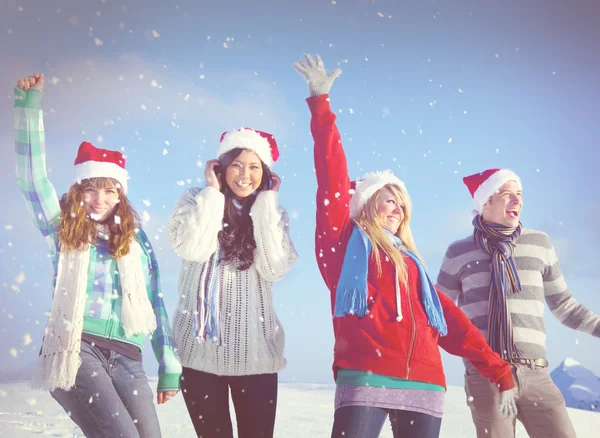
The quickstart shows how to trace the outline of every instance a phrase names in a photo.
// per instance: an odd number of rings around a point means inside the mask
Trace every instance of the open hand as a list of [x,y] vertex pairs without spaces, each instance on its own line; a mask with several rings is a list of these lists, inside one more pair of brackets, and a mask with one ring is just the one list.
[[22,90],[27,92],[31,88],[36,89],[43,93],[44,83],[44,73],[36,73],[36,74],[17,80],[16,87]]
[[211,186],[220,192],[220,181],[218,176],[215,171],[215,166],[220,166],[220,163],[218,159],[207,160],[206,164],[204,174],[207,186]]
[[281,185],[281,179],[276,173],[272,172],[271,172],[271,182],[272,182],[271,186],[271,190],[278,192]]
[[305,60],[300,59],[297,63],[293,64],[294,68],[305,78],[308,85],[309,91],[311,96],[315,96],[329,93],[334,81],[343,71],[339,68],[332,71],[328,74],[321,58],[317,53],[314,61],[310,54],[305,54],[304,56]]
[[501,412],[505,417],[509,417],[516,416],[518,412],[518,409],[516,405],[516,399],[517,387],[504,391],[500,392],[500,398],[499,407]]

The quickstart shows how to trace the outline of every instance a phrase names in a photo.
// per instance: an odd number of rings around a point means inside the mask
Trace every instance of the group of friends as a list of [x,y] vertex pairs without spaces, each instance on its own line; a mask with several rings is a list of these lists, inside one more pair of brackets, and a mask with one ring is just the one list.
[[[49,245],[54,271],[52,304],[32,385],[48,391],[88,437],[161,437],[161,432],[153,397],[142,363],[143,341],[149,336],[158,364],[157,404],[164,404],[181,391],[198,437],[234,437],[228,398],[231,392],[239,438],[273,437],[276,416],[279,372],[286,366],[284,330],[274,310],[273,287],[296,263],[298,256],[291,239],[288,214],[277,202],[281,179],[272,170],[280,154],[273,135],[247,127],[222,134],[216,159],[205,162],[205,187],[185,190],[167,221],[168,242],[182,259],[172,328],[163,302],[157,257],[127,196],[128,177],[123,154],[82,142],[75,158],[73,184],[60,199],[47,176],[42,102],[44,74],[35,74],[16,81],[14,111],[17,181],[33,220]],[[330,89],[342,70],[327,71],[320,57],[307,55],[293,66],[307,80],[317,182],[315,252],[320,273],[330,293],[334,337],[333,376],[336,384],[332,438],[377,438],[389,416],[394,437],[439,437],[446,385],[439,348],[465,359],[465,392],[478,437],[514,437],[517,418],[531,437],[576,437],[562,395],[549,376],[543,315],[546,305],[564,325],[600,338],[600,317],[576,301],[568,289],[548,234],[523,227],[520,220],[523,203],[521,179],[509,169],[491,169],[463,178],[474,203],[473,234],[449,245],[436,282],[429,276],[409,228],[413,207],[404,183],[389,170],[368,173],[356,181],[350,180],[345,152],[330,104]]]

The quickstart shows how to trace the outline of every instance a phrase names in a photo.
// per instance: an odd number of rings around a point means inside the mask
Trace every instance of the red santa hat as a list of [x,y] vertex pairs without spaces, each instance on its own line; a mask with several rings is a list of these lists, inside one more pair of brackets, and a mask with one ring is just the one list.
[[496,169],[487,169],[480,173],[474,174],[463,178],[463,181],[469,190],[473,198],[474,204],[474,213],[481,214],[484,205],[502,185],[509,181],[515,181],[522,189],[521,181],[519,177],[512,171],[508,169]]
[[350,202],[350,218],[355,219],[359,216],[364,206],[373,195],[379,190],[389,184],[393,184],[406,191],[405,184],[389,170],[366,173],[362,178],[356,181],[353,188],[354,192],[351,197]]
[[128,174],[125,168],[125,158],[119,151],[115,151],[97,148],[88,142],[82,142],[80,146],[74,163],[75,177],[75,182],[79,183],[85,179],[104,177],[105,178],[112,178],[118,181],[122,187],[124,192],[127,193],[127,182]]
[[273,136],[267,133],[249,128],[241,128],[241,129],[222,133],[220,141],[220,147],[218,153],[218,157],[234,149],[239,148],[248,149],[253,151],[258,155],[262,162],[270,168],[272,168],[274,164],[279,157],[279,152],[277,144]]

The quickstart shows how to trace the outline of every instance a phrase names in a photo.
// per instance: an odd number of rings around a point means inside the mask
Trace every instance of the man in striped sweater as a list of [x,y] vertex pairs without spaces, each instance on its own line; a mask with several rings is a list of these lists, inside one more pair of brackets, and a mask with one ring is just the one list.
[[515,173],[507,169],[491,169],[462,179],[470,190],[475,205],[474,234],[451,244],[447,250],[438,278],[438,289],[451,297],[486,337],[490,346],[506,360],[513,364],[513,371],[519,390],[517,397],[518,416],[503,417],[496,408],[499,392],[466,361],[465,387],[478,438],[514,437],[517,417],[522,423],[531,437],[576,437],[562,395],[549,376],[545,345],[546,335],[543,318],[546,303],[556,318],[568,327],[600,337],[600,317],[576,301],[569,291],[560,269],[558,259],[548,235],[540,231],[523,228],[519,218],[523,204],[521,181]]

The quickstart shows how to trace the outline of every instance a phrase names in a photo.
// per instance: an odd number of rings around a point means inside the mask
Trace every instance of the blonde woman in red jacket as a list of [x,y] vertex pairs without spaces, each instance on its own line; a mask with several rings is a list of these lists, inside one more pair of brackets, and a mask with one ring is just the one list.
[[354,184],[349,178],[346,158],[329,100],[329,90],[341,70],[335,70],[328,74],[319,56],[307,56],[293,66],[305,77],[311,94],[307,100],[311,113],[311,131],[315,142],[314,157],[318,185],[317,194],[316,254],[321,274],[330,291],[335,338],[333,372],[336,383],[335,413],[332,437],[357,438],[378,438],[386,418],[390,417],[394,437],[428,438],[439,436],[444,402],[445,378],[438,346],[471,362],[481,374],[497,385],[501,395],[499,409],[506,415],[514,411],[514,382],[510,365],[493,352],[480,332],[448,297],[438,293],[426,272],[410,232],[411,202],[403,182],[388,171],[369,173]]

